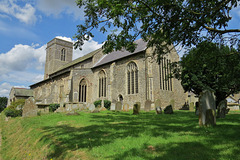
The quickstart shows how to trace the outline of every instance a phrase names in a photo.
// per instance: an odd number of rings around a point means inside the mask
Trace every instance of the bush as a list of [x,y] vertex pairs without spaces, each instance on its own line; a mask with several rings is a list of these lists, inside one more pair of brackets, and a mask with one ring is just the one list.
[[50,104],[49,107],[49,112],[53,112],[59,108],[60,106],[60,104]]
[[96,100],[94,103],[96,109],[98,106],[102,106],[101,105],[102,100]]
[[23,116],[22,115],[22,109],[25,103],[25,99],[18,99],[20,100],[16,100],[16,101],[11,103],[11,105],[4,109],[4,113],[8,118],[8,116],[13,117]]
[[111,101],[107,100],[104,100],[104,107],[108,110],[110,110],[111,105]]

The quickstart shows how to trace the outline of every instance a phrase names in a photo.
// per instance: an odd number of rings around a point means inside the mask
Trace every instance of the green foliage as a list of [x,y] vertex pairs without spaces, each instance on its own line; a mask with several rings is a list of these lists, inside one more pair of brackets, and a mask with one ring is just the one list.
[[[140,37],[147,42],[149,47],[154,45],[156,48],[155,53],[163,54],[170,49],[166,46],[173,43],[176,44],[180,44],[183,46],[189,46],[196,45],[203,40],[207,39],[224,40],[221,36],[224,34],[231,32],[232,34],[240,32],[240,30],[228,30],[224,28],[228,26],[228,22],[232,19],[228,12],[232,9],[238,7],[238,0],[229,0],[225,1],[207,0],[196,1],[188,0],[177,0],[173,1],[161,0],[130,0],[91,0],[87,1],[83,0],[77,0],[77,5],[84,8],[85,23],[78,25],[78,32],[76,36],[77,40],[75,44],[75,48],[80,47],[84,44],[84,41],[94,37],[93,33],[95,29],[99,29],[101,33],[105,33],[110,30],[111,30],[108,35],[103,47],[106,54],[114,50],[119,50],[123,48],[127,49],[129,51],[133,52],[135,48],[134,41]],[[239,41],[238,37],[233,36],[229,36],[229,40],[234,43]]]
[[22,116],[22,109],[25,103],[25,99],[20,99],[16,100],[17,101],[11,103],[11,105],[4,109],[4,113],[6,116],[15,117]]
[[94,101],[94,104],[97,109],[98,106],[102,106],[101,105],[102,100],[98,100]]
[[104,107],[108,110],[110,110],[111,105],[111,101],[107,100],[104,100]]
[[49,107],[49,112],[53,112],[59,108],[60,106],[60,104],[50,104]]
[[185,54],[180,61],[181,71],[179,78],[185,91],[191,91],[196,94],[199,95],[202,91],[206,89],[214,91],[217,99],[217,103],[224,99],[231,94],[237,93],[240,89],[240,63],[239,58],[240,60],[240,54],[234,49],[227,46],[222,45],[218,45],[207,41],[204,41],[191,50],[189,50],[188,54]]
[[6,97],[0,97],[0,112],[2,112],[7,106],[8,98]]

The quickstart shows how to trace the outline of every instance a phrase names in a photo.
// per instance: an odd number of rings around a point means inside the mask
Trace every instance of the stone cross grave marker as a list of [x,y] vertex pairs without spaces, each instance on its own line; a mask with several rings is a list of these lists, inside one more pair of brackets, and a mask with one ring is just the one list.
[[147,112],[149,112],[151,110],[151,106],[152,102],[153,101],[147,100],[146,99],[145,104],[144,110]]
[[199,125],[202,126],[212,126],[216,125],[216,110],[215,97],[213,93],[214,92],[208,91],[210,90],[205,90],[200,94],[199,101]]
[[38,108],[35,102],[35,99],[32,97],[31,97],[26,100],[22,110],[23,110],[22,115],[24,117],[26,117],[37,116]]
[[122,104],[119,100],[117,103],[116,101],[115,111],[121,111],[122,109]]

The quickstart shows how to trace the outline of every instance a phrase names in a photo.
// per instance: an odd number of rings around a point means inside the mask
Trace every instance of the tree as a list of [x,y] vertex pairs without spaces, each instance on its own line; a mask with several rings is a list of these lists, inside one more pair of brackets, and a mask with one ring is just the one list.
[[1,112],[7,107],[7,103],[8,99],[7,97],[0,97],[0,112]]
[[199,44],[194,48],[190,49],[188,53],[183,56],[179,63],[181,68],[180,70],[175,70],[175,74],[179,80],[181,78],[181,83],[185,91],[190,91],[198,95],[204,90],[208,89],[214,91],[216,98],[216,106],[218,106],[219,102],[225,99],[230,95],[236,93],[240,92],[240,63],[239,58],[240,60],[240,54],[234,49],[227,46],[214,44],[208,41],[204,41]]
[[[94,37],[93,32],[94,29],[99,29],[100,32],[105,33],[112,29],[119,29],[119,31],[108,34],[107,40],[104,44],[104,52],[108,53],[114,50],[119,50],[123,47],[129,51],[133,52],[135,48],[134,41],[140,37],[148,43],[148,47],[156,46],[155,52],[159,58],[161,54],[165,54],[168,49],[168,44],[180,44],[183,46],[189,46],[196,45],[202,41],[208,39],[213,40],[223,40],[230,37],[232,44],[239,44],[239,39],[238,38],[240,31],[239,29],[226,29],[231,18],[229,12],[236,7],[239,0],[202,0],[198,1],[188,0],[77,0],[77,5],[84,8],[85,16],[85,23],[78,25],[78,34],[74,37],[78,39],[75,44],[75,48],[82,47],[84,40],[88,40],[92,37]],[[235,33],[227,38],[228,33]]]

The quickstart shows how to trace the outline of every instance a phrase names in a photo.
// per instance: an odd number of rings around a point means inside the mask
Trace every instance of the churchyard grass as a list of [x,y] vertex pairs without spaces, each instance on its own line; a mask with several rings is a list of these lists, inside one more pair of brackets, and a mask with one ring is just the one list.
[[68,115],[57,113],[28,118],[13,118],[6,122],[2,114],[1,118],[2,140],[1,153],[2,159],[6,160],[39,159],[59,160],[66,159],[108,159],[121,160],[125,159],[134,160],[147,159],[180,160],[235,160],[240,159],[240,140],[239,136],[240,130],[240,111],[230,112],[225,119],[217,119],[217,126],[209,128],[198,127],[198,117],[194,115],[194,112],[186,111],[176,111],[171,115],[164,115],[166,114],[156,115],[154,111],[148,112],[142,112],[138,115],[132,115],[132,112],[120,112],[104,111],[99,113],[94,113],[80,112],[79,115]]

